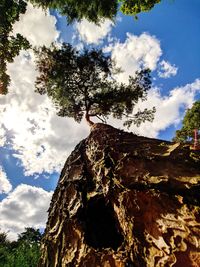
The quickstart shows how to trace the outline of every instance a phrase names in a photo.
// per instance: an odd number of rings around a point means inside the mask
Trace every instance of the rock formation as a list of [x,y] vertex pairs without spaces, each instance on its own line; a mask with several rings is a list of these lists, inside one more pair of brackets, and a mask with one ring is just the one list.
[[59,182],[53,196],[49,211],[49,216],[42,247],[42,255],[39,265],[41,267],[133,267],[200,267],[200,259],[200,152],[191,150],[190,145],[182,145],[160,140],[142,137],[116,129],[110,126],[102,124],[95,124],[88,138],[80,142],[67,160],[61,174]]

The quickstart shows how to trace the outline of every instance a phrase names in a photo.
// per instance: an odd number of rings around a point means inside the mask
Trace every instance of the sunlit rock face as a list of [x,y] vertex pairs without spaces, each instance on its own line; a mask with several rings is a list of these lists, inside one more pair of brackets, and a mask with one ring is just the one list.
[[194,151],[187,145],[181,145],[154,139],[136,136],[103,124],[95,124],[90,135],[78,145],[68,159],[62,171],[59,182],[52,199],[46,231],[42,246],[42,255],[39,266],[52,267],[58,266],[79,267],[168,267],[200,267],[200,261],[200,151]]

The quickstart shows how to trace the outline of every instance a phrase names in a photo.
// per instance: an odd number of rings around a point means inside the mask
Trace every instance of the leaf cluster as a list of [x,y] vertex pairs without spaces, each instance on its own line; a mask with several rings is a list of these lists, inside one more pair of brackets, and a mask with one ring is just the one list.
[[56,9],[63,15],[67,16],[67,20],[69,24],[75,21],[80,21],[84,18],[94,23],[99,24],[102,20],[107,19],[114,20],[116,16],[119,9],[126,15],[132,15],[136,16],[139,12],[148,11],[152,9],[156,3],[158,3],[162,0],[83,0],[30,0],[34,5],[39,6],[45,9],[49,8]]
[[137,20],[137,14],[141,13],[142,12],[147,12],[151,10],[154,6],[156,4],[161,2],[161,0],[119,0],[122,4],[120,10],[121,8],[122,13],[124,13],[126,15],[133,15]]
[[115,17],[117,13],[118,4],[116,0],[115,1],[111,0],[75,0],[48,0],[44,1],[38,0],[30,0],[34,5],[43,7],[45,9],[50,8],[59,10],[60,14],[66,16],[67,16],[67,20],[69,24],[74,22],[75,21],[80,21],[84,18],[88,20],[97,24],[103,19],[109,19],[113,20]]
[[13,28],[14,23],[19,20],[20,14],[24,14],[26,10],[26,2],[22,0],[16,1],[18,0],[1,0],[0,3],[1,16],[0,17],[0,94],[7,94],[8,86],[10,82],[10,76],[6,73],[7,69],[7,63],[11,63],[14,59],[19,53],[21,49],[26,49],[30,48],[29,42],[20,34],[16,34],[16,36],[11,35]]

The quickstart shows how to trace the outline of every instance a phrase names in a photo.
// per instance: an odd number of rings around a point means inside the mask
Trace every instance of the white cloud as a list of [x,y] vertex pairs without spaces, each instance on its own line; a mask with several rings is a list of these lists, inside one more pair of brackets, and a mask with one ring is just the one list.
[[[41,96],[34,92],[34,82],[38,72],[35,71],[34,54],[28,50],[27,52],[21,51],[20,55],[16,57],[14,63],[8,65],[8,71],[12,81],[9,92],[6,96],[0,96],[0,114],[1,118],[0,125],[0,138],[1,136],[0,146],[4,145],[7,139],[10,148],[15,151],[14,156],[20,159],[26,175],[41,173],[45,171],[51,173],[55,171],[60,171],[68,155],[80,139],[86,136],[89,128],[85,125],[80,125],[76,123],[71,119],[63,118],[58,117],[50,100],[45,96]],[[30,4],[26,13],[15,26],[15,31],[19,32],[26,36],[30,40],[32,44],[42,45],[43,44],[49,45],[56,40],[58,36],[58,32],[55,27],[55,18],[47,13],[47,15],[39,8],[34,9]]]
[[172,65],[168,62],[164,60],[162,60],[159,64],[159,68],[158,73],[159,77],[164,78],[168,78],[172,76],[175,76],[177,74],[178,68],[174,65]]
[[30,43],[35,46],[47,45],[48,46],[59,37],[59,33],[56,29],[56,19],[55,17],[50,15],[48,11],[44,12],[41,8],[36,8],[34,7],[30,4],[28,4],[26,13],[21,15],[20,20],[16,22],[13,28],[13,33],[20,33],[29,40]]
[[7,177],[6,173],[3,170],[1,166],[0,167],[0,194],[5,193],[7,194],[8,193],[12,190],[12,186],[10,182]]
[[6,133],[5,129],[1,128],[0,129],[0,147],[3,147],[6,143]]
[[14,156],[20,159],[25,170],[25,175],[30,175],[36,173],[41,173],[44,171],[51,173],[55,171],[60,171],[68,155],[77,143],[88,134],[89,129],[85,124],[81,125],[76,123],[71,119],[58,117],[54,108],[51,102],[46,96],[42,96],[34,92],[34,83],[36,75],[34,60],[34,55],[30,52],[21,52],[19,56],[16,58],[14,63],[9,65],[9,73],[12,80],[12,84],[9,90],[9,94],[5,96],[0,96],[0,111],[1,117],[0,128],[4,128],[9,133],[10,139],[10,147],[16,151]]
[[[195,100],[196,94],[200,93],[200,79],[196,79],[193,83],[180,87],[177,87],[170,91],[169,96],[162,96],[159,89],[155,88],[151,89],[148,94],[148,101],[140,102],[136,107],[136,111],[138,107],[142,110],[145,108],[149,108],[156,107],[156,112],[155,117],[153,122],[144,122],[138,129],[135,125],[131,126],[130,130],[140,135],[151,137],[158,137],[158,135],[161,130],[165,130],[169,126],[178,124],[183,118],[183,109],[190,108]],[[119,125],[119,121],[111,120],[115,126]]]
[[0,227],[1,231],[8,232],[8,238],[14,241],[17,237],[17,234],[23,232],[25,227],[44,228],[47,218],[47,212],[52,195],[52,192],[48,192],[40,188],[35,187],[23,184],[21,184],[12,192],[4,199],[0,203]]
[[107,19],[99,25],[97,25],[85,19],[84,19],[80,22],[75,24],[75,28],[80,36],[80,39],[88,44],[98,44],[102,42],[103,38],[105,38],[111,31],[112,27],[114,24],[113,22]]
[[150,35],[147,33],[143,33],[139,36],[134,35],[127,32],[127,37],[124,43],[118,41],[110,45],[103,50],[106,52],[111,52],[111,57],[116,61],[116,66],[121,68],[123,72],[117,75],[116,77],[118,81],[123,82],[129,81],[128,80],[129,75],[133,76],[137,70],[138,70],[142,67],[152,69],[150,70],[155,70],[158,62],[162,53],[159,40],[155,37]]

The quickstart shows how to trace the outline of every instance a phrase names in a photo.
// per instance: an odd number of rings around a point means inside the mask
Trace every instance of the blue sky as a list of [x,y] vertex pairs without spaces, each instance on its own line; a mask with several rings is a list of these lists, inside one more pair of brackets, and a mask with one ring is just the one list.
[[[140,14],[137,21],[132,18],[119,13],[115,25],[107,20],[98,27],[84,20],[71,26],[67,26],[65,19],[53,11],[45,15],[43,11],[29,6],[26,13],[14,27],[14,32],[21,32],[34,45],[49,45],[53,42],[67,41],[71,43],[79,49],[83,47],[99,47],[112,56],[118,66],[125,71],[115,79],[126,82],[128,75],[134,75],[134,72],[142,66],[148,67],[152,70],[153,86],[149,93],[147,102],[139,103],[139,108],[156,106],[157,112],[153,123],[146,123],[139,128],[133,126],[130,131],[146,136],[171,140],[176,130],[181,127],[181,121],[187,108],[191,107],[192,103],[200,97],[200,55],[199,51],[200,41],[200,18],[199,14],[200,0],[163,0],[160,4],[156,5],[154,9],[147,13]],[[85,122],[78,124],[71,119],[57,117],[51,101],[45,96],[41,96],[34,93],[34,81],[37,74],[35,70],[34,56],[31,51],[22,51],[13,64],[9,65],[8,69],[12,82],[7,96],[0,96],[0,113],[1,117],[0,130],[0,230],[9,231],[9,237],[14,239],[25,227],[30,226],[41,228],[45,227],[46,211],[61,170],[68,156],[78,142],[89,134],[89,130]],[[122,128],[122,122],[111,118],[107,121],[114,126]],[[37,197],[37,206],[34,202]]]

